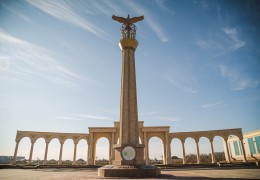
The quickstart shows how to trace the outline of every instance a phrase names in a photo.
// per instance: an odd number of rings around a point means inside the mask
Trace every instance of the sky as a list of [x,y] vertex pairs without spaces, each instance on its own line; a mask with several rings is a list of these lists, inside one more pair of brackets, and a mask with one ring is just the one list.
[[[146,126],[170,126],[170,132],[179,132],[236,128],[242,128],[244,133],[260,129],[259,117],[260,113],[260,1],[246,0],[187,0],[183,1],[169,0],[122,0],[118,1],[112,0],[97,1],[93,0],[62,1],[50,0],[0,0],[0,155],[14,155],[16,130],[32,131],[80,133],[88,133],[88,127],[113,127],[113,122],[119,120],[120,102],[121,62],[121,51],[118,45],[120,38],[120,24],[112,20],[112,15],[127,17],[128,13],[131,17],[144,15],[144,20],[137,23],[137,38],[139,45],[135,52],[139,119]],[[102,138],[98,144],[98,157],[106,157],[108,146],[108,141]],[[18,154],[28,156],[30,147],[29,139],[25,139],[19,147]],[[41,152],[39,156],[43,157],[45,144],[42,138],[34,149],[34,153]],[[65,146],[70,149],[63,153],[64,158],[72,158],[72,141]],[[153,157],[160,157],[161,151],[156,148],[152,148]],[[56,154],[54,158],[58,159],[58,142],[52,147]],[[151,147],[157,147],[160,142],[157,138]],[[79,149],[86,147],[86,142],[82,142]],[[180,148],[173,151],[181,153]]]

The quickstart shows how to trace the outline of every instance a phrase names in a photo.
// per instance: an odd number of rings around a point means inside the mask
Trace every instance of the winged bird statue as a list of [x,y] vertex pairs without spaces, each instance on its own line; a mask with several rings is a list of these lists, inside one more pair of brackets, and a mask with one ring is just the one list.
[[127,18],[120,17],[113,15],[112,18],[114,20],[124,24],[128,27],[132,24],[138,22],[138,21],[142,21],[144,18],[144,16],[142,16],[130,18],[128,14]]

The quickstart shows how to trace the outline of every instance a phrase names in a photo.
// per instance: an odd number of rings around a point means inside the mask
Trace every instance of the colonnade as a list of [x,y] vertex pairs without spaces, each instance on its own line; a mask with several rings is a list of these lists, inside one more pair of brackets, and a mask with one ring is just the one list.
[[[231,160],[227,140],[230,135],[234,135],[238,137],[241,143],[242,147],[242,151],[243,161],[246,162],[246,158],[245,151],[243,143],[243,137],[241,129],[233,129],[217,130],[207,131],[185,132],[181,132],[169,133],[169,126],[145,127],[143,126],[143,122],[139,122],[139,132],[141,143],[145,145],[144,153],[144,157],[146,164],[149,164],[149,140],[153,137],[157,137],[161,139],[163,144],[163,164],[172,164],[171,153],[171,143],[174,138],[179,139],[181,143],[182,147],[183,160],[183,164],[187,163],[186,157],[185,140],[190,137],[195,140],[197,156],[197,164],[201,163],[200,158],[200,154],[199,141],[201,137],[205,137],[209,139],[210,144],[211,152],[212,163],[216,163],[215,154],[213,144],[213,140],[215,136],[219,136],[223,138],[225,154],[226,154],[226,161],[231,163]],[[22,138],[29,137],[31,141],[31,145],[29,157],[28,162],[30,164],[32,160],[33,151],[35,142],[39,138],[44,138],[46,143],[43,163],[47,165],[48,150],[50,141],[55,138],[59,139],[60,145],[59,157],[58,164],[61,165],[62,163],[62,158],[63,148],[64,142],[68,139],[72,139],[74,143],[73,165],[76,165],[76,161],[77,147],[78,143],[81,139],[85,139],[88,143],[87,164],[90,165],[95,165],[96,148],[96,144],[99,138],[104,137],[108,139],[109,143],[109,163],[111,164],[115,157],[115,152],[112,145],[116,144],[119,134],[119,129],[118,122],[115,122],[114,127],[94,128],[89,128],[89,134],[65,133],[34,132],[30,131],[17,131],[16,140],[16,144],[14,154],[13,164],[17,163],[16,162],[16,158],[18,150],[19,144]]]

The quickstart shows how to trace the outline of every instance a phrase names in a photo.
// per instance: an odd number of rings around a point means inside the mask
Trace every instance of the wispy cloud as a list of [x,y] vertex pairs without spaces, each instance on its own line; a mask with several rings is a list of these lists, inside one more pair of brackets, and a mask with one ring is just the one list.
[[108,41],[112,41],[107,37],[109,37],[107,33],[100,28],[80,16],[73,10],[71,6],[70,6],[64,1],[60,1],[44,0],[46,1],[38,0],[27,0],[27,2],[46,13],[58,19],[63,21],[77,26],[82,28],[98,37]]
[[218,57],[222,56],[231,52],[233,52],[245,46],[246,44],[246,42],[241,40],[239,37],[239,34],[236,28],[222,28],[221,30],[214,33],[211,33],[203,38],[197,38],[194,42],[195,45],[204,50],[212,50],[214,51],[214,55],[211,57]]
[[142,13],[145,17],[145,22],[147,22],[149,27],[152,29],[159,38],[161,42],[166,42],[170,40],[170,37],[167,36],[165,31],[162,26],[157,23],[155,19],[147,9],[138,4],[133,2],[134,1],[124,1],[127,5],[129,7],[136,10],[141,16]]
[[110,121],[114,121],[115,119],[109,117],[103,116],[90,115],[86,114],[72,114],[70,115],[62,116],[58,116],[57,119],[66,120],[78,121],[79,119],[79,121],[88,120],[97,120]]
[[163,10],[173,15],[175,15],[175,12],[171,9],[168,8],[167,3],[169,1],[165,0],[155,0],[155,3]]
[[202,108],[208,108],[217,107],[222,104],[224,103],[221,102],[215,102],[217,103],[212,103],[206,104],[199,106]]
[[256,87],[260,85],[260,79],[252,79],[247,76],[241,72],[241,70],[233,68],[234,69],[227,67],[229,66],[223,65],[219,65],[219,70],[222,77],[225,77],[229,79],[232,91],[233,90],[242,90],[248,88],[252,88]]
[[231,42],[230,41],[230,46],[229,48],[233,50],[236,50],[244,46],[245,46],[246,43],[243,41],[239,39],[239,37],[238,32],[236,28],[224,28],[222,29],[225,34],[230,38]]
[[59,61],[52,57],[51,53],[45,49],[28,42],[12,36],[0,30],[1,52],[4,58],[2,65],[3,64],[1,69],[3,69],[18,79],[32,77],[30,78],[39,77],[51,81],[54,83],[73,86],[75,85],[74,82],[76,80],[86,80],[86,79],[71,71],[60,63]]
[[186,92],[193,94],[197,93],[196,84],[197,79],[188,75],[186,75],[177,71],[173,71],[175,72],[171,72],[171,76],[167,75],[164,75],[163,78],[167,80],[170,83],[176,87],[180,89],[185,91]]

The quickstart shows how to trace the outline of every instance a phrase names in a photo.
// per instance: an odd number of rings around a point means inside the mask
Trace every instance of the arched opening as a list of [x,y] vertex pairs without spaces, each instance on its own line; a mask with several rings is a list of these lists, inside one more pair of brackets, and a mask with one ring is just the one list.
[[77,165],[86,165],[86,164],[88,160],[87,156],[88,154],[88,145],[86,140],[84,139],[83,139],[79,141],[77,147],[76,161]]
[[19,144],[19,147],[17,152],[16,163],[19,164],[24,164],[28,163],[29,156],[30,152],[31,145],[31,141],[29,137],[26,137],[22,138]]
[[163,164],[163,159],[164,161],[163,156],[164,153],[163,148],[163,143],[161,139],[157,137],[154,137],[150,138],[148,143],[149,151],[149,164]]
[[66,139],[63,145],[62,160],[62,164],[71,165],[72,165],[74,152],[74,141],[71,139]]
[[207,164],[212,162],[211,151],[211,147],[209,139],[205,137],[201,137],[199,140],[199,145],[200,159],[200,163],[202,163]]
[[172,164],[182,164],[183,162],[183,152],[182,147],[181,140],[177,138],[174,138],[171,142],[171,152],[172,158],[171,156]]
[[47,164],[58,164],[58,163],[60,148],[61,144],[60,146],[60,141],[56,138],[55,138],[51,140],[48,147],[47,162]]
[[194,164],[192,163],[197,163],[197,152],[195,140],[192,138],[186,138],[185,141],[185,145],[186,159],[186,163],[189,163]]
[[[238,136],[231,134],[228,138],[228,147],[231,161],[243,161],[243,154],[242,145]],[[256,152],[256,151],[254,143],[254,139],[252,138],[247,138],[247,142],[249,146],[250,153],[252,156],[257,153]]]
[[216,162],[221,162],[226,160],[224,150],[223,138],[220,136],[215,136],[213,139],[213,145],[214,151]]
[[109,152],[110,154],[109,146],[109,142],[107,138],[103,137],[101,138],[99,138],[96,143],[96,147],[95,150],[96,148],[95,159],[95,165],[103,165],[101,166],[109,164]]
[[34,144],[34,148],[32,158],[32,164],[43,164],[44,158],[45,149],[46,145],[45,140],[44,138],[38,138]]

